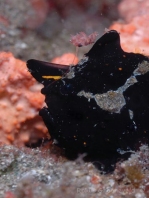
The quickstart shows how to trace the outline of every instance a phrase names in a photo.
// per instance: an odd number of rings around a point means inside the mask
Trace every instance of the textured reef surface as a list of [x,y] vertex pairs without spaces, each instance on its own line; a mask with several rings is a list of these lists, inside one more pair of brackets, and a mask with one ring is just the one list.
[[55,144],[64,149],[67,157],[74,159],[81,153],[87,153],[86,159],[93,161],[102,162],[97,164],[101,169],[103,163],[105,170],[109,170],[113,169],[113,164],[121,158],[127,158],[130,154],[132,150],[137,150],[143,144],[148,144],[149,122],[149,94],[148,90],[149,82],[149,58],[141,54],[129,53],[123,51],[120,45],[120,37],[118,32],[111,30],[98,39],[91,49],[77,65],[68,67],[68,66],[49,63],[31,59],[27,62],[27,66],[30,72],[36,80],[45,86],[41,91],[45,96],[45,102],[48,105],[39,111],[46,125]]

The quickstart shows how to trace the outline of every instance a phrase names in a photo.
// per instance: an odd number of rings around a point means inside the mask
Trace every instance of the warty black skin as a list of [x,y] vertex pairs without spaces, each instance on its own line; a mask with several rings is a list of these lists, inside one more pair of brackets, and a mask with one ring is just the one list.
[[[36,60],[29,60],[27,63],[27,67],[36,80],[45,85],[41,92],[45,95],[45,101],[47,106],[40,110],[40,115],[48,129],[52,139],[56,141],[58,146],[64,149],[66,154],[69,158],[74,159],[81,153],[86,153],[89,160],[103,162],[106,171],[113,169],[113,164],[120,159],[129,157],[130,153],[122,155],[118,152],[119,149],[127,151],[130,150],[138,149],[141,143],[148,143],[149,133],[149,93],[148,89],[149,85],[149,71],[142,75],[137,75],[136,78],[138,82],[127,88],[123,93],[126,103],[121,109],[119,113],[107,111],[99,107],[94,99],[89,100],[82,96],[77,95],[81,90],[95,94],[102,94],[112,90],[116,91],[119,87],[123,86],[128,78],[133,75],[134,70],[138,67],[138,64],[144,61],[149,62],[149,58],[141,54],[127,53],[122,50],[120,44],[120,36],[115,30],[111,30],[98,39],[89,52],[84,56],[89,59],[83,63],[71,67],[71,69],[67,66],[53,64]],[[46,75],[55,76],[60,75],[63,77],[58,80],[42,78]],[[74,72],[74,77],[69,79],[67,75],[70,70]],[[130,118],[129,110],[133,111],[133,118]]]

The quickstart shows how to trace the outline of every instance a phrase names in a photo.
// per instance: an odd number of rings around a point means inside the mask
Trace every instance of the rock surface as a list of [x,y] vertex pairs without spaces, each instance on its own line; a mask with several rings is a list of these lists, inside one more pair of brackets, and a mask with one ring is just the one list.
[[70,198],[68,197],[83,198],[94,198],[101,197],[105,198],[109,197],[120,198],[148,198],[149,165],[149,151],[148,147],[142,147],[140,151],[132,155],[129,160],[118,164],[114,173],[107,175],[103,175],[90,163],[84,163],[81,155],[75,162],[68,161],[64,158],[55,156],[51,151],[42,152],[41,150],[37,149],[18,148],[11,146],[0,146],[0,197],[3,198],[50,198],[48,197],[57,198],[63,197]]

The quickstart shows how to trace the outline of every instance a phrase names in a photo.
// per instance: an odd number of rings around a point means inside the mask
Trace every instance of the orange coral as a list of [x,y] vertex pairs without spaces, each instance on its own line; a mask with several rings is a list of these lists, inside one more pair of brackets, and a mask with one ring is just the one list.
[[5,198],[15,198],[15,195],[10,191],[9,191],[5,193]]
[[116,22],[110,27],[110,29],[114,29],[118,31],[120,33],[121,37],[121,42],[122,48],[126,51],[131,52],[133,51],[134,53],[136,48],[137,50],[139,46],[140,50],[139,48],[140,53],[142,53],[147,55],[149,54],[149,50],[148,46],[149,42],[148,35],[149,30],[148,26],[148,22],[149,14],[147,13],[144,14],[144,15],[133,17],[135,18],[132,18],[131,22],[127,23],[127,24]]
[[125,20],[130,22],[132,19],[133,18],[137,16],[141,16],[148,13],[149,11],[149,1],[137,0],[139,1],[133,0],[123,0],[123,2],[122,0],[118,6],[118,9],[120,13],[120,14]]
[[72,53],[64,53],[66,54],[61,55],[63,56],[57,57],[51,60],[53,61],[50,62],[54,63],[59,64],[69,65],[74,64],[74,65],[78,63],[78,59],[76,55]]
[[98,175],[94,175],[90,178],[92,179],[90,180],[92,184],[99,184],[102,180],[100,176]]
[[[1,142],[7,144],[16,143],[23,144],[29,141],[35,141],[39,138],[45,137],[47,131],[42,121],[38,115],[38,110],[43,106],[43,102],[44,98],[40,93],[41,86],[37,84],[30,74],[26,68],[26,63],[18,59],[15,59],[11,53],[1,52],[0,55],[0,76],[1,80],[0,93],[0,107],[1,111],[0,120],[1,120],[0,125],[0,129]],[[38,122],[38,127],[37,125]]]

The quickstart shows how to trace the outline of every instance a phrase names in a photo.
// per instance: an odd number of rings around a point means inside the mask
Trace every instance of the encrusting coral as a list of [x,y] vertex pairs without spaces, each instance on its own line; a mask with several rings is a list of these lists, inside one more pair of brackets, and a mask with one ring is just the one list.
[[40,93],[41,86],[35,82],[35,81],[32,77],[27,70],[24,62],[18,59],[15,59],[11,53],[1,52],[0,55],[0,77],[1,81],[0,92],[0,107],[1,111],[0,118],[1,122],[0,123],[0,135],[1,137],[0,142],[4,144],[9,144],[16,143],[21,144],[30,143],[31,144],[37,142],[41,138],[46,137],[47,131],[42,122],[42,121],[38,115],[38,111],[43,105],[43,97]]
[[[148,35],[149,29],[148,23],[149,15],[149,2],[147,1],[133,1],[125,0],[120,3],[119,8],[119,12],[122,17],[123,15],[123,20],[114,22],[110,27],[110,29],[114,29],[118,31],[120,33],[121,37],[121,42],[122,48],[128,52],[142,53],[146,55],[149,55],[149,49],[148,47],[149,43],[149,39]],[[129,1],[129,5],[128,7],[128,3]]]
[[54,63],[59,64],[72,65],[73,63],[73,65],[78,63],[78,58],[75,54],[71,53],[66,53],[58,57],[53,58],[51,62]]

